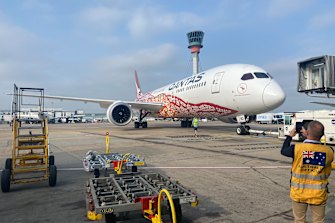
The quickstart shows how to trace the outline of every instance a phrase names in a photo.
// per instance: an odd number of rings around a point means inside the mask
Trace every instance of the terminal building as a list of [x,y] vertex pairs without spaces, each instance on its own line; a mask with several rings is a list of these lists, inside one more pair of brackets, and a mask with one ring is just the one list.
[[[67,111],[60,108],[58,109],[51,108],[45,110],[44,114],[47,116],[49,124],[50,123],[65,123],[82,122],[86,122],[85,115],[84,111],[82,110]],[[27,109],[22,109],[19,114],[21,118],[27,119],[27,122],[32,122],[36,119],[38,119],[39,113],[39,109],[36,109],[31,108]],[[8,124],[12,121],[12,116],[10,111],[0,111],[0,123],[3,124]]]

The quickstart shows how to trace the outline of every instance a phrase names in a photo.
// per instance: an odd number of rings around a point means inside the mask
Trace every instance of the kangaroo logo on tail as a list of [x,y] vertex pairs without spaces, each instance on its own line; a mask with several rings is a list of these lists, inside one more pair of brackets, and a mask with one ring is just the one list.
[[141,98],[143,96],[140,86],[138,78],[137,72],[135,69],[135,82],[137,95],[137,99]]

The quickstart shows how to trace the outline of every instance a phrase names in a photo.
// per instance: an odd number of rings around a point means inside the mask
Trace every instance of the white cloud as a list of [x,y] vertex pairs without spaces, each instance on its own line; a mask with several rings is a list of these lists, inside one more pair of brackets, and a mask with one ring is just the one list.
[[264,65],[270,73],[277,73],[276,77],[281,75],[281,76],[285,75],[294,76],[296,72],[297,61],[301,60],[297,58],[281,58],[274,61],[272,62],[265,65]]
[[31,10],[36,10],[46,12],[52,11],[53,7],[45,1],[43,0],[24,0],[22,4],[22,6],[24,9]]
[[316,0],[272,0],[267,10],[267,14],[268,16],[277,18],[280,17],[284,17],[293,13],[301,10],[313,3]]
[[[78,23],[81,27],[85,27],[97,31],[96,36],[102,35],[99,32],[106,33],[113,35],[126,31],[130,32],[131,37],[149,38],[158,33],[164,33],[180,29],[181,28],[188,27],[186,28],[202,25],[206,22],[202,17],[190,12],[180,12],[176,13],[167,11],[163,8],[151,5],[149,6],[145,4],[141,5],[137,4],[135,8],[134,4],[129,3],[129,5],[121,4],[108,4],[87,8],[79,13],[78,19]],[[98,36],[98,42],[104,42],[100,39],[106,39]],[[106,42],[110,44],[110,41]]]
[[174,28],[176,24],[177,20],[177,19],[173,14],[161,13],[152,8],[153,9],[143,9],[136,11],[134,15],[131,18],[128,26],[133,36],[143,36],[147,35],[148,32],[152,33],[157,31],[160,30],[164,30],[168,31]]
[[118,55],[102,58],[95,61],[90,68],[91,75],[81,79],[83,80],[79,83],[73,83],[76,85],[80,84],[80,88],[84,88],[86,93],[90,90],[96,90],[92,92],[90,97],[95,97],[99,98],[103,97],[108,98],[126,100],[131,100],[135,97],[134,76],[134,71],[137,70],[143,87],[143,91],[152,90],[168,83],[175,79],[180,79],[175,76],[181,73],[178,71],[178,49],[173,44],[163,44],[153,48],[138,50]]
[[16,26],[8,22],[4,19],[5,20],[0,20],[0,58],[1,62],[0,67],[0,74],[3,81],[12,80],[16,77],[22,77],[23,80],[28,76],[23,74],[29,72],[28,67],[32,67],[36,65],[36,57],[38,53],[36,49],[42,40],[38,38],[35,34],[28,31],[18,26]]
[[96,37],[96,41],[101,44],[106,45],[114,45],[119,44],[122,40],[119,38],[115,36],[101,35],[103,36],[100,36]]
[[[163,44],[157,47],[148,49],[142,49],[135,52],[132,52],[128,54],[119,55],[103,58],[96,61],[95,66],[98,73],[102,74],[102,77],[107,77],[112,79],[116,77],[119,79],[121,73],[132,71],[135,69],[144,69],[142,68],[151,69],[157,69],[165,64],[169,64],[170,61],[174,59],[176,55],[177,49],[174,45],[170,44]],[[117,76],[109,76],[114,74]]]
[[203,18],[193,13],[188,12],[184,12],[174,13],[164,11],[160,8],[154,7],[145,7],[147,8],[142,8],[135,11],[131,17],[128,26],[131,34],[136,37],[142,37],[154,35],[157,33],[161,33],[168,32],[172,30],[176,30],[183,27],[194,27],[195,25],[202,26],[205,22]]
[[122,9],[118,8],[114,8],[101,5],[96,7],[88,8],[86,9],[81,12],[80,11],[79,20],[81,25],[91,27],[89,28],[98,29],[104,31],[110,31],[117,26],[119,22],[123,22],[122,21],[125,17],[125,13]]
[[312,18],[310,22],[311,26],[315,28],[326,28],[335,24],[335,9],[331,9],[330,11],[326,12],[322,12],[322,14],[317,15]]

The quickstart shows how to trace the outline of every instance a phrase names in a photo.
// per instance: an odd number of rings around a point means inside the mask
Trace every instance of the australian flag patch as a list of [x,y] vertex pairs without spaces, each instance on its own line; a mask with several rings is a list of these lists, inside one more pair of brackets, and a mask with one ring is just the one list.
[[303,164],[315,165],[324,166],[325,166],[326,162],[326,153],[313,151],[303,151]]

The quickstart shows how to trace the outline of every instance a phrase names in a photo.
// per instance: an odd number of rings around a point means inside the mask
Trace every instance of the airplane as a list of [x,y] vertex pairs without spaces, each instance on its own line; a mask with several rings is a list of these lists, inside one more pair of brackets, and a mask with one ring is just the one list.
[[135,70],[135,81],[137,96],[136,101],[127,101],[83,98],[54,96],[44,96],[45,98],[54,99],[80,101],[84,102],[97,103],[103,108],[107,109],[107,115],[108,121],[118,126],[124,126],[131,122],[133,115],[132,109],[139,110],[139,119],[133,123],[135,128],[147,128],[147,123],[144,118],[148,115],[155,117],[166,118],[177,118],[181,119],[181,127],[190,127],[193,117],[197,117],[216,118],[224,122],[232,122],[235,120],[240,123],[235,132],[240,135],[248,134],[250,127],[246,125],[246,117],[270,111],[280,106],[284,101],[286,96],[282,89],[270,74],[258,66],[246,64],[230,64],[220,66],[207,70],[172,83],[143,95],[139,84],[137,72]]

